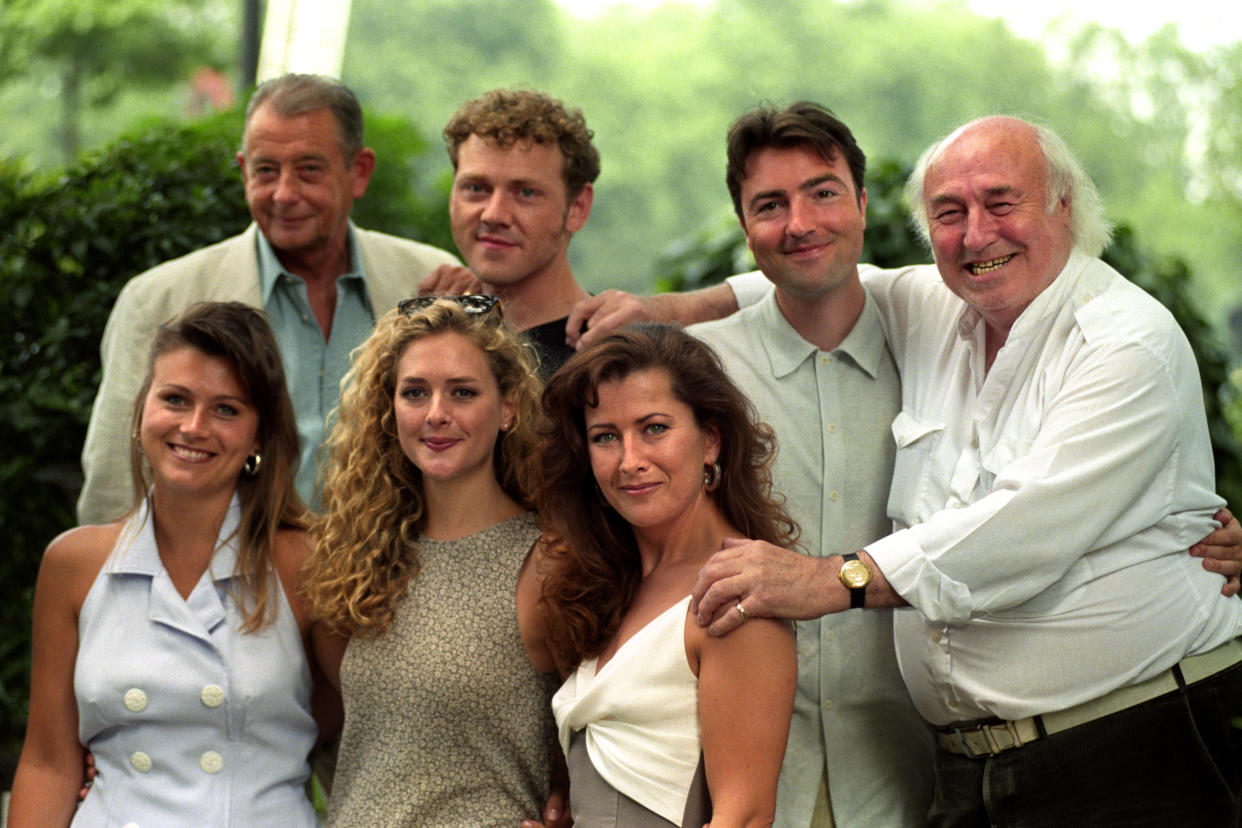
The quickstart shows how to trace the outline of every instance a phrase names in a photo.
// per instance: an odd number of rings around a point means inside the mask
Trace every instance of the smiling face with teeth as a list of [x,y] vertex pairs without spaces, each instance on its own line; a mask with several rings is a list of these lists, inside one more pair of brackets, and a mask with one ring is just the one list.
[[154,361],[150,386],[144,401],[139,432],[143,454],[151,469],[156,487],[208,496],[215,494],[230,496],[246,458],[260,449],[257,443],[259,418],[232,365],[225,359],[209,355],[193,347],[185,346],[161,354]]
[[947,287],[982,314],[989,327],[989,340],[997,349],[1020,314],[1061,272],[1073,247],[1068,196],[1048,206],[1046,163],[1033,127],[1014,118],[986,118],[963,129],[927,165],[924,190],[931,243],[936,263]]

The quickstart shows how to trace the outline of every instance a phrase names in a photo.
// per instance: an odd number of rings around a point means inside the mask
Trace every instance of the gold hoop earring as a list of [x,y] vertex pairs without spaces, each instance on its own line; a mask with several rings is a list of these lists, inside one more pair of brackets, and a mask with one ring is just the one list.
[[705,466],[704,475],[704,491],[711,492],[717,489],[720,485],[722,472],[718,462],[714,462],[709,466]]
[[247,457],[242,470],[245,475],[249,477],[256,477],[260,470],[262,462],[262,455],[257,452]]

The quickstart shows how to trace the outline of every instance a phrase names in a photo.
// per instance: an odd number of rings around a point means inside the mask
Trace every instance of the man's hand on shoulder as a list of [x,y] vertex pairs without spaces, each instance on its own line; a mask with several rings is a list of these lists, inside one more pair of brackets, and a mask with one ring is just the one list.
[[813,618],[848,607],[848,596],[842,587],[834,597],[832,590],[831,568],[826,559],[811,557],[761,541],[727,538],[721,551],[714,554],[700,570],[692,591],[692,608],[700,625],[707,626],[711,635],[725,635],[752,617],[795,619]]
[[688,325],[720,318],[736,311],[738,306],[731,289],[726,283],[685,293],[663,293],[649,296],[639,295],[613,289],[606,290],[578,302],[570,312],[566,326],[566,341],[580,350],[614,330],[630,323],[648,321]]
[[418,295],[423,296],[435,296],[480,293],[486,292],[483,285],[469,269],[461,265],[441,264],[430,272],[418,285]]
[[580,350],[607,334],[627,324],[643,321],[671,321],[666,316],[657,297],[637,295],[614,289],[609,289],[581,300],[572,308],[566,323],[566,341]]

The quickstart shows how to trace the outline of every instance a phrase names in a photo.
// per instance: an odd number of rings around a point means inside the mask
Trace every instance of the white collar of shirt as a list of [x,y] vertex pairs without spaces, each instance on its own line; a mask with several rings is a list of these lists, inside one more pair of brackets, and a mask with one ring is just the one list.
[[[1011,327],[1005,344],[1021,342],[1029,338],[1033,333],[1042,332],[1047,323],[1060,314],[1067,303],[1076,310],[1099,294],[1104,285],[1095,283],[1089,276],[1091,272],[1089,265],[1097,260],[1074,249],[1059,275],[1030,303]],[[974,340],[983,321],[982,315],[965,303],[958,321],[958,334],[964,340]]]
[[[109,574],[154,576],[164,569],[154,535],[154,524],[150,514],[150,494],[139,505],[124,527],[107,567]],[[210,566],[213,580],[218,583],[234,578],[239,552],[239,533],[241,518],[240,499],[235,491],[220,528]]]

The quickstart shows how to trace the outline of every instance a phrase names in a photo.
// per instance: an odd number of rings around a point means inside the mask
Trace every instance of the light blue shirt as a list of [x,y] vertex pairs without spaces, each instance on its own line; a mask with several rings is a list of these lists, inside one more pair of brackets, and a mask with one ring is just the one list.
[[297,492],[312,509],[317,505],[316,479],[318,454],[330,428],[329,419],[339,402],[341,382],[349,369],[351,352],[365,341],[373,329],[374,317],[367,294],[357,241],[352,223],[348,232],[349,271],[337,278],[337,298],[330,335],[326,341],[310,306],[304,281],[283,268],[269,242],[261,233],[257,234],[260,287],[264,309],[268,315],[281,353],[297,423],[300,446],[300,462],[295,481]]
[[310,711],[311,678],[299,627],[278,578],[270,582],[273,619],[256,633],[241,633],[245,610],[234,597],[241,503],[235,496],[220,530],[211,564],[185,599],[181,596],[161,561],[146,501],[129,520],[82,604],[74,679],[79,739],[94,755],[99,776],[73,819],[74,828],[133,825],[143,828],[191,824],[228,828],[280,825],[284,828],[314,828],[317,819],[304,791],[310,771],[307,758],[318,732]]

